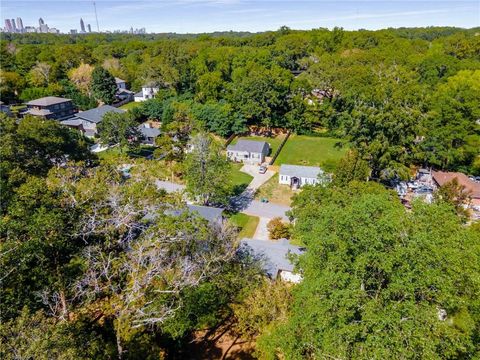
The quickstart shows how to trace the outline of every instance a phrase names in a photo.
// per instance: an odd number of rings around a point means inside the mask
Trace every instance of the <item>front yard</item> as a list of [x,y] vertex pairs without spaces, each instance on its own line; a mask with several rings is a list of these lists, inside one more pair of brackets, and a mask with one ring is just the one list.
[[238,227],[240,230],[238,237],[240,239],[247,237],[248,238],[253,238],[254,235],[259,222],[259,218],[255,216],[252,216],[240,213],[230,216],[230,220],[234,226]]
[[235,195],[237,195],[241,193],[248,185],[252,180],[254,178],[250,175],[240,171],[243,165],[242,163],[231,163],[232,170],[231,177],[232,184],[234,187],[234,191]]
[[254,199],[259,200],[266,198],[270,202],[288,206],[291,206],[292,198],[295,193],[288,185],[283,185],[279,184],[279,177],[278,173],[277,173],[258,189]]

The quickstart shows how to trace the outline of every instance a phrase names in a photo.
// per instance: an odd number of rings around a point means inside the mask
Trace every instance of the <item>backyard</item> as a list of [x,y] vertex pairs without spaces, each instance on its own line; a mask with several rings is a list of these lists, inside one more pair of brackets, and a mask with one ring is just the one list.
[[120,105],[120,109],[126,110],[130,110],[141,105],[143,103],[139,102],[132,102],[134,101],[127,103],[121,106]]
[[288,164],[312,166],[321,166],[327,171],[332,171],[337,163],[344,155],[347,151],[346,143],[342,140],[333,138],[308,136],[302,135],[291,135],[276,160],[274,165]]

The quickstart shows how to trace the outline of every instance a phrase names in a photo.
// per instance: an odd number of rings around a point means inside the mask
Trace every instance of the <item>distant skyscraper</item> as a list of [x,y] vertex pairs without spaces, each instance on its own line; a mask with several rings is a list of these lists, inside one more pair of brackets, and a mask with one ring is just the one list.
[[39,18],[39,26],[40,28],[43,24],[44,26],[44,20],[41,18]]
[[17,29],[18,27],[19,32],[23,32],[24,28],[22,19],[19,17],[17,17],[16,23],[17,25]]
[[17,32],[17,28],[15,22],[15,20],[13,19],[11,19],[12,29],[13,32]]
[[80,22],[80,31],[83,33],[85,33],[85,27],[83,19],[81,17]]
[[91,33],[91,25],[89,24],[88,23],[87,28],[89,33]]
[[10,19],[5,19],[5,25],[7,32],[12,32],[13,29],[11,23]]

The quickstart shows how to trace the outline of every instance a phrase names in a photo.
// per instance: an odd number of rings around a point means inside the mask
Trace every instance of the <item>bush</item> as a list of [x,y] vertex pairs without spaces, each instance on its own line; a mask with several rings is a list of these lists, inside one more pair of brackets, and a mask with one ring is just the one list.
[[281,218],[279,217],[275,217],[277,218],[273,218],[267,225],[267,228],[269,232],[269,235],[270,239],[274,239],[274,240],[278,239],[287,238],[287,240],[290,236],[290,229],[288,225],[283,223]]

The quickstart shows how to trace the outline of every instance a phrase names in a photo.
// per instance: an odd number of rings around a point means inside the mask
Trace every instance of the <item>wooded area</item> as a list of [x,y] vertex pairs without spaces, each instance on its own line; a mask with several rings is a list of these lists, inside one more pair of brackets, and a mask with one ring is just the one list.
[[[381,185],[389,180],[409,178],[412,167],[426,166],[480,176],[480,29],[431,28],[346,31],[341,29],[297,31],[284,27],[277,31],[255,34],[220,33],[194,36],[93,34],[78,36],[38,34],[3,34],[1,46],[0,90],[3,102],[14,105],[45,95],[68,96],[81,111],[112,101],[112,76],[124,79],[135,92],[151,81],[161,87],[158,95],[123,114],[109,113],[99,127],[101,139],[120,144],[118,159],[101,158],[89,151],[89,139],[56,121],[27,116],[20,120],[0,114],[1,245],[0,357],[4,359],[189,359],[185,352],[199,332],[213,332],[227,323],[230,337],[255,343],[254,357],[265,359],[470,359],[480,356],[480,224],[468,222],[458,202],[462,189],[448,189],[431,204],[416,201],[406,210],[395,193]],[[181,175],[189,195],[202,205],[226,205],[242,181],[235,183],[219,140],[253,127],[290,129],[299,142],[306,135],[326,138],[350,149],[333,169],[332,181],[307,187],[294,196],[291,215],[292,225],[283,225],[281,217],[269,226],[277,237],[290,237],[307,249],[304,255],[292,258],[304,280],[297,285],[266,279],[260,259],[238,249],[238,232],[230,221],[215,225],[190,212],[178,194],[160,190],[155,181]],[[129,139],[137,125],[148,119],[162,122],[162,135],[157,138],[153,159],[135,161],[128,177],[122,172],[128,156],[122,151],[139,145]],[[258,224],[258,217],[237,216],[236,222]]]

